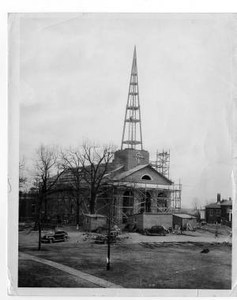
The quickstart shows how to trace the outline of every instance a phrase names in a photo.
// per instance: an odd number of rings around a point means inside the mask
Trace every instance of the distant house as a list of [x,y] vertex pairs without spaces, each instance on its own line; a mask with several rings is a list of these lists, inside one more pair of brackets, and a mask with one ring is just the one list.
[[230,199],[228,200],[222,200],[221,203],[221,215],[222,221],[227,222],[232,222],[232,200]]
[[212,203],[206,206],[206,222],[209,223],[214,223],[216,222],[220,223],[221,221],[221,208],[220,203]]
[[212,203],[206,206],[206,219],[207,223],[215,223],[215,222],[219,223],[223,223],[230,226],[232,221],[232,201],[230,197],[229,200],[222,200],[215,203]]

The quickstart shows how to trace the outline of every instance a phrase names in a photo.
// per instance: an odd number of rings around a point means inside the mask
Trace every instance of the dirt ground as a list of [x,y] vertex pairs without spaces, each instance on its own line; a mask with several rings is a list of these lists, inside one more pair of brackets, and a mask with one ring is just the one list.
[[[63,264],[112,282],[127,288],[170,288],[193,289],[231,289],[231,239],[230,232],[220,233],[216,239],[215,234],[207,230],[199,230],[195,232],[186,232],[181,235],[172,234],[165,236],[146,236],[136,233],[126,233],[121,235],[119,241],[111,246],[111,271],[106,270],[107,244],[95,244],[95,238],[97,234],[88,234],[72,229],[68,228],[70,239],[65,243],[46,244],[42,244],[42,251],[37,251],[37,233],[27,231],[19,233],[19,250],[29,254],[37,256]],[[65,274],[54,272],[52,277],[46,266],[35,266],[31,267],[31,263],[19,261],[19,286],[53,286],[68,287],[72,286],[79,287],[87,287],[83,282],[77,282],[72,278]],[[43,268],[47,268],[47,281],[42,281],[45,272]],[[33,278],[29,275],[32,271],[37,278]],[[209,253],[200,253],[204,249],[208,249]]]
[[[202,228],[195,231],[183,231],[182,234],[168,234],[165,236],[148,236],[133,232],[125,232],[120,236],[123,243],[130,244],[138,243],[143,242],[193,242],[216,243],[232,243],[231,227],[223,226],[219,225],[218,229],[218,233],[217,238],[215,234],[216,230],[215,225],[208,224],[202,227]],[[94,238],[99,234],[95,233],[86,233],[73,227],[66,227],[58,228],[58,230],[66,230],[69,234],[70,237],[69,242],[70,243],[92,242]],[[38,238],[37,232],[26,230],[19,233],[19,246],[23,245],[27,245],[30,247],[37,242]],[[41,234],[44,235],[44,230]]]

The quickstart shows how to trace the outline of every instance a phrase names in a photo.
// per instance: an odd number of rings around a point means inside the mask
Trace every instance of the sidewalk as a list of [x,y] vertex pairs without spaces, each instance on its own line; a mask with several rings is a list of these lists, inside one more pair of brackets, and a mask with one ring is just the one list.
[[85,280],[92,283],[101,288],[124,288],[121,286],[117,285],[110,282],[97,277],[80,271],[64,265],[48,260],[44,259],[21,252],[19,252],[19,259],[33,260],[34,261],[53,267],[71,275],[75,276],[80,279]]

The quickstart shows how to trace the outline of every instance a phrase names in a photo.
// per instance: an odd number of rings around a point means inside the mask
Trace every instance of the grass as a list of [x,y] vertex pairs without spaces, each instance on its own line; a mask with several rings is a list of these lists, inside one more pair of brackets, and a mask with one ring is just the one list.
[[[166,243],[116,244],[111,247],[111,270],[107,272],[106,267],[107,246],[91,243],[67,243],[43,245],[44,251],[37,251],[36,248],[31,248],[22,246],[20,250],[30,254],[54,261],[88,273],[110,281],[126,288],[144,288],[171,289],[175,288],[186,289],[231,289],[231,246],[227,244],[182,243]],[[52,278],[52,286],[59,285],[57,286],[64,287],[65,280],[62,278],[68,278],[68,274],[54,275],[58,272],[54,271],[52,276],[49,273],[47,282]],[[29,280],[29,286],[33,285],[35,278],[25,275],[31,273],[25,268],[20,265],[19,274],[19,279],[25,281]],[[44,269],[49,268],[42,264],[37,270],[38,275],[44,277]],[[199,253],[203,248],[207,248],[211,251],[206,254]],[[78,287],[78,282],[70,282],[73,286]],[[46,283],[42,280],[41,286]]]
[[67,274],[64,272],[43,264],[29,260],[19,260],[18,286],[19,287],[30,287],[34,288],[37,287],[63,287],[67,288],[82,287],[92,288],[97,286],[93,285],[93,284],[83,280],[79,280],[77,277]]

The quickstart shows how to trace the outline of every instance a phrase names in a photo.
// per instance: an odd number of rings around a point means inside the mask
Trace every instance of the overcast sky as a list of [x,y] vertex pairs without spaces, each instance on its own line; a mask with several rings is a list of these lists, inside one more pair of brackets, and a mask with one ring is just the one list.
[[183,184],[182,199],[183,206],[191,206],[195,198],[199,200],[200,205],[205,205],[207,200],[215,200],[218,192],[225,198],[231,197],[231,115],[233,92],[233,15],[157,15],[153,14],[139,15],[123,14],[97,15],[91,14],[31,15],[21,17],[20,29],[20,154],[29,163],[40,143],[60,145],[64,147],[81,145],[85,138],[104,144],[112,143],[120,147],[134,45],[136,45],[144,149],[150,151],[150,158],[155,159],[156,150],[170,149],[171,155],[170,178]]

